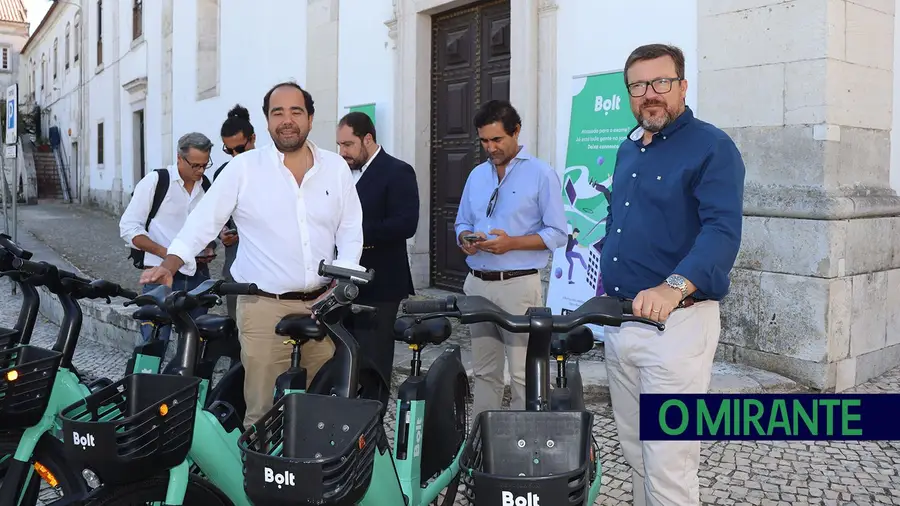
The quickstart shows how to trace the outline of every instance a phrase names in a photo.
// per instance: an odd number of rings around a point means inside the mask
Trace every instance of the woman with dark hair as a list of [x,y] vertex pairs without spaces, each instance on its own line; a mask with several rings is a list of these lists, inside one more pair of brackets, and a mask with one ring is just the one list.
[[[256,137],[250,119],[250,112],[238,103],[228,113],[227,118],[222,125],[220,133],[223,143],[223,151],[229,155],[236,156],[246,151],[254,149]],[[225,247],[225,262],[222,274],[227,281],[234,281],[229,270],[236,256],[238,244],[238,235],[233,220],[229,219],[220,234],[220,239]],[[236,318],[236,296],[230,294],[226,299],[227,310],[230,318]],[[214,172],[214,180],[229,163],[225,162]]]

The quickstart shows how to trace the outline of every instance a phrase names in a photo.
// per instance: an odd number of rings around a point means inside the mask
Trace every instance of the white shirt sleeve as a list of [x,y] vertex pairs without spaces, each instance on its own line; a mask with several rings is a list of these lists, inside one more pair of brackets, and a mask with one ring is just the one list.
[[336,263],[358,265],[363,249],[363,216],[361,204],[351,172],[345,161],[341,159],[342,164],[341,171],[341,182],[344,186],[343,199],[343,206],[340,224],[336,232],[335,241],[337,248],[337,253]]
[[149,232],[145,227],[150,210],[158,179],[159,173],[154,170],[149,173],[135,185],[134,193],[132,198],[120,219],[119,226],[120,236],[126,243],[130,247],[134,247],[133,239],[141,235],[145,235],[149,237]]
[[196,273],[196,255],[208,246],[211,241],[218,237],[220,231],[235,209],[239,192],[243,182],[243,160],[239,157],[235,157],[229,164],[229,170],[222,171],[216,181],[189,215],[184,225],[168,248],[168,254],[177,256],[185,263],[181,270],[185,275],[192,276]]

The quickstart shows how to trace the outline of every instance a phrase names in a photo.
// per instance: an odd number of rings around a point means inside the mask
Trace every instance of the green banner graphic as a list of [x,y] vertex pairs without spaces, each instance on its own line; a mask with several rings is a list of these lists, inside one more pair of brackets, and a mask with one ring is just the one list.
[[562,173],[562,193],[569,229],[568,246],[555,250],[547,303],[556,313],[567,310],[573,310],[590,298],[604,293],[599,265],[605,231],[608,202],[618,148],[636,123],[630,108],[622,71],[573,78],[572,104],[565,167]]
[[376,122],[376,106],[374,103],[366,104],[348,107],[350,112],[362,112],[368,115],[371,119],[374,125]]

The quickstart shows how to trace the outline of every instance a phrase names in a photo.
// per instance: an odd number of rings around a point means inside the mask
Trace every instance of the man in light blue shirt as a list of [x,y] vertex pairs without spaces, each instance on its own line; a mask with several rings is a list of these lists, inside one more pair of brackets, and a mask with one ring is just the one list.
[[[550,165],[530,155],[518,142],[521,125],[520,116],[509,102],[494,100],[485,104],[475,115],[474,124],[489,159],[479,165],[470,173],[462,195],[455,224],[458,245],[468,256],[466,261],[471,270],[464,283],[465,295],[478,295],[487,298],[509,313],[522,315],[530,307],[545,305],[539,271],[547,265],[552,251],[567,244],[567,223],[564,213],[559,176]],[[485,410],[500,409],[504,386],[504,354],[511,373],[511,410],[522,410],[525,406],[525,364],[528,334],[512,334],[491,323],[470,324],[474,375],[474,395],[473,416]]]

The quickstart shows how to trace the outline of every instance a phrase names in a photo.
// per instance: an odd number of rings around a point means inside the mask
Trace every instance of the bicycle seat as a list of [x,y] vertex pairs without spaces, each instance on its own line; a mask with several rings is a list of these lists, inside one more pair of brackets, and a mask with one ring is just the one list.
[[200,336],[207,341],[214,341],[232,336],[236,330],[236,324],[233,319],[227,316],[211,314],[206,314],[198,317],[194,320],[199,332]]
[[591,351],[595,345],[593,333],[587,326],[582,325],[573,329],[569,333],[554,334],[551,343],[551,355],[559,356],[562,355],[580,355]]
[[309,340],[313,340],[322,341],[326,336],[326,329],[308,315],[294,314],[286,316],[280,320],[276,326],[275,331],[277,335],[289,337],[300,344]]
[[439,345],[448,339],[452,333],[452,326],[449,320],[444,317],[429,319],[417,324],[414,316],[405,316],[396,320],[394,327],[395,340],[412,345],[419,346],[426,344]]
[[133,318],[139,320],[150,321],[158,327],[166,326],[171,324],[171,320],[167,313],[155,305],[147,305],[139,307],[133,314]]

